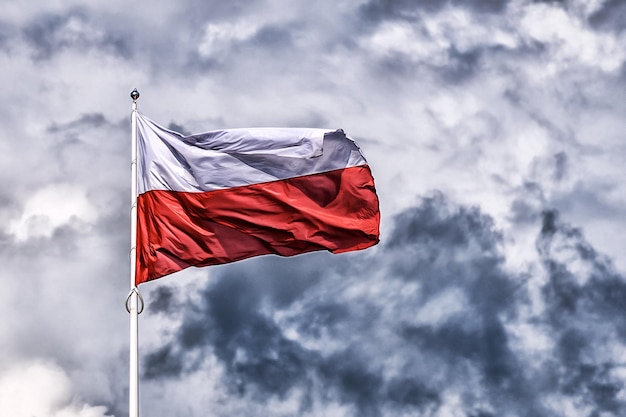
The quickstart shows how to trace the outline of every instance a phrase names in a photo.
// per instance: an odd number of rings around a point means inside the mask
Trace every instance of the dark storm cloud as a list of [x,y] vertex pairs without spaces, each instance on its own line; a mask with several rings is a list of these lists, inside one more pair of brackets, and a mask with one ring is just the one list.
[[361,7],[361,13],[367,18],[371,20],[376,21],[391,19],[414,20],[418,11],[431,12],[436,12],[447,6],[462,7],[474,11],[482,13],[497,13],[501,12],[510,0],[371,0]]
[[626,3],[622,0],[608,0],[603,2],[600,8],[589,16],[589,22],[596,27],[609,29],[620,33],[626,29]]
[[415,62],[409,54],[398,52],[390,53],[380,59],[377,69],[381,76],[387,77],[391,74],[404,78],[410,78],[415,79],[421,74],[426,73],[438,77],[444,82],[452,84],[458,84],[470,79],[479,72],[482,67],[485,54],[498,53],[500,48],[478,47],[461,52],[453,44],[445,51],[447,58],[444,63],[426,62]]
[[[522,276],[509,276],[502,268],[503,259],[500,252],[501,236],[494,228],[492,220],[475,208],[455,207],[448,205],[440,194],[423,201],[421,206],[397,216],[395,233],[390,237],[391,246],[409,252],[394,263],[399,276],[405,279],[416,279],[423,283],[425,299],[432,299],[443,291],[456,287],[463,291],[467,299],[469,314],[451,318],[437,326],[427,325],[401,324],[401,334],[405,341],[434,359],[446,363],[449,372],[462,376],[466,363],[472,363],[480,372],[483,386],[493,397],[495,408],[500,406],[495,398],[506,399],[507,407],[519,408],[524,407],[540,416],[542,407],[534,398],[535,392],[523,370],[523,365],[511,349],[506,325],[509,318],[515,315],[518,303],[525,303]],[[413,254],[409,248],[418,249]]]
[[[550,300],[551,314],[550,318],[562,325],[561,319],[574,322],[575,314],[584,314],[588,312],[600,319],[617,313],[626,301],[626,284],[621,276],[615,270],[610,260],[595,251],[584,238],[582,230],[559,222],[558,217],[558,212],[548,211],[543,214],[543,223],[540,236],[537,242],[538,251],[547,267],[549,280],[544,289],[545,297]],[[625,331],[626,319],[616,316],[614,322],[622,338],[626,335]],[[579,260],[586,268],[582,271],[574,271],[567,265],[573,260]],[[555,252],[568,255],[568,262],[556,260]]]
[[[424,198],[421,205],[412,210],[408,210],[396,216],[395,221],[395,227],[389,239],[388,249],[392,250],[418,243],[439,255],[445,256],[449,248],[469,248],[470,244],[475,242],[477,250],[488,252],[492,256],[496,256],[498,243],[501,238],[500,234],[493,229],[493,221],[487,216],[482,216],[478,208],[462,208],[457,209],[449,207],[442,194],[438,193],[431,197]],[[419,258],[412,258],[412,262],[419,262]]]
[[378,21],[388,19],[392,19],[415,20],[415,11],[421,7],[426,8],[438,9],[443,6],[443,2],[431,1],[426,1],[422,2],[407,0],[370,0],[370,1],[361,6],[361,12],[364,17],[373,21]]
[[291,46],[292,42],[292,33],[289,27],[283,27],[275,25],[269,25],[260,29],[251,39],[252,43],[257,46],[261,46],[267,48],[272,48],[272,50],[286,46]]
[[522,185],[518,191],[519,196],[512,201],[510,209],[510,220],[519,224],[536,224],[540,217],[540,212],[546,204],[546,199],[541,185],[533,181],[527,181]]
[[96,128],[102,126],[107,123],[107,122],[103,114],[99,113],[91,113],[89,114],[83,114],[77,119],[67,123],[60,124],[54,123],[48,127],[47,131],[50,133],[55,133],[70,130],[76,129],[91,128]]
[[177,294],[177,290],[171,287],[159,286],[150,294],[152,298],[148,308],[149,311],[155,313],[162,313],[166,314],[171,313],[173,308],[177,308],[180,307],[178,300]]
[[454,0],[450,2],[457,6],[466,7],[473,10],[480,12],[491,13],[497,13],[502,11],[506,6],[510,0],[468,0],[470,1],[462,0]]
[[[503,260],[499,248],[501,239],[490,218],[481,214],[478,209],[453,207],[439,194],[422,201],[421,205],[399,215],[382,255],[377,259],[356,255],[355,262],[365,262],[368,271],[389,269],[385,279],[391,283],[420,282],[424,287],[418,296],[393,306],[403,317],[449,290],[458,289],[466,298],[459,301],[471,314],[444,319],[441,323],[419,324],[382,316],[379,301],[365,297],[350,304],[342,300],[342,295],[320,291],[334,279],[324,278],[331,270],[340,271],[341,279],[357,284],[360,278],[340,258],[315,256],[292,259],[263,259],[261,263],[271,268],[269,273],[262,268],[241,267],[224,274],[203,292],[201,302],[188,307],[176,337],[162,348],[148,355],[144,372],[145,378],[166,378],[197,370],[198,363],[193,363],[197,350],[213,350],[227,370],[228,385],[241,395],[249,392],[282,395],[297,387],[307,390],[317,381],[322,381],[324,393],[354,407],[359,415],[377,416],[385,409],[419,410],[440,407],[442,384],[433,383],[421,362],[424,358],[442,365],[446,372],[463,374],[468,362],[474,365],[482,377],[483,383],[494,396],[506,395],[510,401],[533,399],[521,365],[510,348],[504,319],[514,313],[514,300],[520,300],[523,292],[517,293],[520,277],[509,277],[501,268]],[[305,303],[306,308],[290,322],[304,338],[361,339],[366,343],[349,343],[336,352],[312,349],[286,336],[284,325],[273,319],[271,311],[288,311],[295,303],[306,300],[309,293],[317,294],[315,303]],[[394,356],[404,364],[406,373],[386,375],[381,371],[384,358]],[[378,340],[374,329],[390,328],[395,336],[389,340]]]
[[[542,231],[536,243],[548,274],[548,281],[543,288],[543,294],[547,304],[545,319],[553,334],[557,344],[556,351],[559,361],[553,364],[553,372],[558,378],[558,388],[562,394],[581,397],[585,403],[598,412],[608,412],[621,416],[626,410],[626,404],[618,395],[624,388],[624,380],[615,372],[621,370],[623,364],[608,357],[602,349],[606,344],[607,338],[616,337],[622,348],[626,339],[626,320],[622,314],[626,299],[626,283],[623,277],[616,272],[610,260],[596,252],[584,238],[581,230],[559,221],[557,212],[549,211],[544,213]],[[584,266],[577,268],[570,266],[576,264]]]
[[189,131],[181,125],[178,124],[174,122],[172,122],[168,124],[167,128],[173,131],[180,133],[184,135],[191,135],[191,132]]
[[[547,207],[567,208],[584,193],[576,186],[572,192],[557,196],[553,196],[547,197],[543,187],[547,184],[542,184],[542,180],[553,184],[557,184],[570,178],[570,162],[567,152],[561,151],[554,154],[551,158],[547,157],[543,160],[539,161],[535,160],[533,172],[538,179],[525,181],[521,186],[516,189],[516,196],[511,203],[509,219],[518,224],[533,224],[540,220],[542,211]],[[589,196],[591,197],[587,204],[596,200],[596,196]]]
[[178,354],[173,354],[171,345],[167,345],[154,352],[151,352],[144,360],[145,373],[143,373],[143,377],[149,380],[158,377],[175,377],[181,374],[183,365]]
[[5,50],[11,37],[14,36],[14,31],[12,26],[1,21],[0,22],[0,50]]
[[475,49],[464,52],[458,51],[455,47],[451,47],[448,52],[449,62],[443,69],[444,70],[443,75],[444,79],[452,83],[456,83],[463,80],[468,79],[480,68],[480,60],[483,52],[479,49]]
[[556,181],[560,181],[566,178],[569,170],[569,164],[567,154],[562,151],[555,154],[554,157],[555,167],[553,175],[553,179]]
[[[436,51],[428,57],[420,56],[410,49],[404,50],[402,42],[395,45],[385,45],[385,50],[371,61],[378,64],[372,67],[386,80],[391,75],[396,75],[400,78],[421,79],[435,77],[440,82],[446,85],[461,84],[466,81],[473,79],[478,75],[484,75],[487,68],[516,60],[526,61],[546,52],[545,45],[537,41],[527,39],[523,42],[513,45],[508,45],[492,42],[487,33],[494,33],[504,28],[508,32],[506,25],[500,26],[490,21],[484,23],[487,29],[483,39],[478,42],[467,42],[466,35],[459,36],[460,28],[452,28],[445,25],[437,26],[436,30],[428,29],[430,16],[426,15],[418,15],[412,20],[410,26],[414,36],[430,47],[436,46]],[[363,32],[371,34],[378,26],[369,24],[364,26]],[[509,92],[512,100],[522,100],[518,92]],[[440,39],[442,32],[446,33],[445,37],[450,42],[443,46]],[[481,21],[481,16],[475,16],[476,21]],[[513,70],[511,75],[516,74]]]
[[[342,257],[307,256],[290,259],[267,258],[223,270],[215,282],[205,288],[200,302],[188,304],[175,338],[147,356],[143,377],[154,380],[188,375],[201,369],[197,352],[213,352],[226,369],[225,382],[232,394],[263,402],[267,395],[283,396],[295,388],[305,391],[300,409],[309,410],[316,398],[332,398],[353,408],[355,416],[378,416],[385,412],[432,412],[446,405],[442,397],[448,388],[461,391],[465,416],[517,415],[554,416],[545,403],[546,395],[580,399],[595,412],[624,413],[626,404],[619,396],[624,384],[616,373],[621,365],[599,353],[606,335],[614,335],[621,345],[626,341],[626,321],[620,313],[626,302],[626,285],[623,277],[615,272],[609,260],[596,252],[585,240],[580,230],[559,222],[556,211],[544,211],[536,245],[548,278],[542,289],[546,310],[528,323],[548,333],[555,343],[553,353],[547,351],[543,359],[525,355],[515,344],[509,327],[519,319],[520,309],[530,301],[524,284],[532,277],[512,275],[503,268],[502,239],[491,219],[476,208],[454,206],[438,193],[394,217],[394,228],[378,255],[356,254],[351,261],[365,264],[366,276],[352,270]],[[337,278],[351,286],[419,283],[421,290],[410,298],[391,293],[384,297],[392,306],[367,296],[346,302],[342,293],[323,290],[335,286]],[[427,323],[413,320],[424,305],[452,291],[463,296],[446,308],[460,308],[462,312],[448,314]],[[330,351],[302,342],[324,338],[340,347]],[[401,365],[402,373],[384,372],[384,362],[391,357]],[[276,321],[275,313],[288,311],[298,305],[298,312],[287,322]],[[156,303],[171,299],[167,289],[156,290]],[[385,281],[365,280],[379,270]],[[298,332],[299,338],[287,337],[287,326]],[[384,328],[391,332],[381,339],[376,332]],[[571,270],[570,264],[583,265],[582,271]],[[565,250],[568,262],[560,260]]]
[[85,9],[76,8],[59,14],[47,14],[41,15],[32,20],[23,30],[25,38],[35,51],[34,59],[49,59],[54,55],[65,50],[73,50],[84,52],[95,49],[127,58],[131,56],[131,48],[123,35],[113,33],[92,19]]
[[[268,302],[275,308],[291,304],[305,289],[319,281],[319,270],[297,275],[289,265],[292,261],[282,265],[266,265],[256,277],[253,271],[240,268],[228,273],[214,286],[207,288],[202,294],[202,303],[185,310],[185,318],[178,332],[178,338],[171,344],[147,356],[144,377],[151,378],[176,375],[197,369],[198,363],[186,360],[185,353],[198,349],[202,350],[212,347],[216,355],[226,366],[233,378],[229,385],[239,392],[245,392],[251,385],[269,393],[282,394],[298,383],[309,353],[283,335],[281,330],[273,320],[260,313],[261,303]],[[161,289],[156,292],[158,302],[162,301],[165,290]]]
[[532,0],[532,3],[543,3],[553,5],[566,5],[567,1],[565,0]]
[[230,17],[243,15],[255,9],[255,6],[259,4],[259,0],[235,0],[226,2],[219,0],[185,0],[181,4],[179,17],[175,20],[181,20],[190,25],[204,24],[208,21],[218,21]]

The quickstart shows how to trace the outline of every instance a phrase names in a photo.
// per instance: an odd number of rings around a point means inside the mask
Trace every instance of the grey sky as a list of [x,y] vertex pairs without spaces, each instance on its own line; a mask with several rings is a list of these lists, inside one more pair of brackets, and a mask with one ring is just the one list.
[[139,110],[158,123],[186,132],[253,126],[298,126],[343,129],[360,144],[374,174],[382,211],[381,243],[373,249],[341,255],[315,253],[287,259],[270,256],[217,267],[189,270],[140,286],[148,307],[140,317],[141,415],[198,416],[254,415],[283,416],[599,416],[624,414],[626,408],[624,359],[626,326],[621,313],[626,297],[624,158],[626,4],[617,0],[327,1],[316,2],[187,0],[163,4],[115,1],[85,3],[74,1],[4,5],[0,23],[0,181],[0,280],[0,414],[13,416],[96,417],[127,415],[128,316],[122,304],[128,291],[130,90],[140,89]]

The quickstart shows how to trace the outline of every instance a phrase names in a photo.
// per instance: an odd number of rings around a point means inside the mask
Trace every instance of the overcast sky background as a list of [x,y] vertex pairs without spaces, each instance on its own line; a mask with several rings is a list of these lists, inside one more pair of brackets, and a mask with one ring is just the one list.
[[4,2],[0,19],[0,272],[0,415],[15,417],[123,417],[127,415],[128,315],[123,306],[128,290],[130,171],[130,90],[140,89],[139,110],[162,125],[187,133],[249,126],[298,126],[345,129],[362,147],[374,174],[381,203],[381,243],[373,249],[341,255],[315,253],[292,258],[262,257],[224,266],[189,270],[140,286],[147,308],[140,318],[141,414],[145,416],[419,416],[490,417],[607,416],[626,415],[626,182],[626,2],[619,0],[532,1],[528,0],[352,0],[305,2],[261,0],[151,2],[54,0],[43,2]]

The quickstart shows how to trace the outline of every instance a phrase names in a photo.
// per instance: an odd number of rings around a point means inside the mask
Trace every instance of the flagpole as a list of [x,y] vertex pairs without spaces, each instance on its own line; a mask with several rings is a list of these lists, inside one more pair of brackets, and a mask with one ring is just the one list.
[[[136,241],[137,219],[137,100],[141,94],[135,89],[130,94],[132,99],[131,126],[131,207],[130,213],[131,227],[130,270],[130,291],[126,303],[126,307],[130,315],[130,345],[129,368],[129,417],[139,417],[138,386],[138,316],[141,311],[138,311],[138,298],[141,298],[137,290],[135,283],[136,259]],[[143,299],[141,305],[143,310]]]

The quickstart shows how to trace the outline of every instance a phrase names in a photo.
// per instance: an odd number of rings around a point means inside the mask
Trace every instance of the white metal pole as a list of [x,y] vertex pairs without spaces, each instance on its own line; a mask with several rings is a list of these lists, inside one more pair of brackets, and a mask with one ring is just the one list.
[[139,97],[139,93],[135,88],[131,93],[132,102],[131,125],[131,208],[130,212],[131,228],[130,271],[130,287],[129,300],[127,300],[127,308],[130,314],[130,345],[129,378],[129,417],[139,417],[138,389],[138,294],[135,282],[136,260],[136,241],[137,219],[137,100]]

